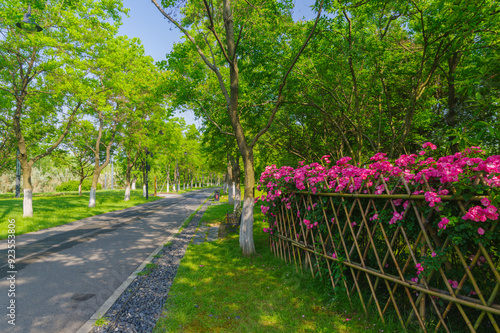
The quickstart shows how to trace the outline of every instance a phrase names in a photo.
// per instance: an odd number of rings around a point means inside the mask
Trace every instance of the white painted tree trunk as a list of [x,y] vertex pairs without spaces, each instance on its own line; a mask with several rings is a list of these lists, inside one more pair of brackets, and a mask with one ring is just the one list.
[[132,182],[132,190],[135,190],[136,188],[136,178],[134,175],[134,178]]
[[241,219],[240,230],[239,242],[244,254],[250,254],[255,252],[255,249],[253,237],[253,226],[254,220],[253,216],[254,206],[254,201],[252,197],[245,197],[243,203],[242,215]]
[[125,190],[125,194],[124,201],[129,201],[130,199],[130,186],[127,185],[126,189]]
[[235,198],[234,199],[234,208],[235,212],[237,208],[240,204],[241,206],[241,189],[237,187],[234,187]]
[[146,197],[146,186],[144,183],[143,188],[143,197]]
[[167,181],[167,193],[171,192],[170,191],[170,185]]
[[96,189],[93,187],[91,187],[90,192],[89,199],[89,203],[88,207],[91,208],[95,207],[96,205]]
[[23,217],[33,217],[32,195],[32,190],[30,189],[24,189],[23,209]]
[[228,191],[228,204],[234,204],[234,187],[229,186]]
[[79,187],[78,192],[79,190],[79,196],[83,195],[82,194],[82,183],[79,183]]

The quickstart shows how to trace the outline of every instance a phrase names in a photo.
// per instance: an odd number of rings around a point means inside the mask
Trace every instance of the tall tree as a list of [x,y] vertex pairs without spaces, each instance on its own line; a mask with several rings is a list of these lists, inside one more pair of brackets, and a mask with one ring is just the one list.
[[[320,4],[318,17],[304,43],[295,51],[295,55],[280,61],[287,63],[280,74],[282,80],[272,80],[280,82],[271,89],[262,89],[259,93],[268,93],[269,102],[274,107],[267,111],[267,122],[254,133],[247,131],[241,121],[242,112],[240,102],[240,76],[239,60],[241,59],[249,65],[254,61],[262,61],[263,59],[254,59],[250,51],[259,50],[259,43],[265,44],[269,39],[278,48],[288,48],[288,37],[278,28],[283,28],[285,23],[292,23],[290,12],[292,8],[288,2],[272,1],[258,1],[253,4],[243,1],[224,0],[220,2],[196,1],[188,1],[182,11],[187,16],[180,23],[164,9],[176,4],[172,1],[162,1],[162,7],[157,0],[151,0],[164,16],[185,34],[188,43],[193,46],[205,65],[215,76],[219,86],[219,92],[227,108],[227,114],[233,131],[224,133],[235,137],[243,160],[245,177],[245,191],[243,203],[242,220],[240,227],[240,246],[246,256],[255,252],[253,237],[253,213],[254,201],[253,194],[255,179],[253,150],[260,137],[269,129],[284,98],[283,91],[287,79],[298,58],[305,48],[319,19],[321,8]],[[203,114],[208,118],[213,118],[208,114]],[[221,111],[217,109],[208,111]],[[281,27],[277,27],[281,21]]]
[[0,57],[2,65],[0,71],[0,90],[10,98],[14,105],[12,109],[0,109],[3,113],[2,117],[13,130],[18,147],[23,179],[24,198],[23,205],[23,215],[27,217],[33,216],[32,197],[31,171],[34,163],[53,152],[66,136],[82,104],[82,97],[85,93],[85,69],[81,68],[81,58],[92,50],[89,46],[104,42],[106,37],[115,27],[110,21],[118,22],[122,4],[119,0],[103,1],[82,0],[77,2],[52,1],[45,4],[35,3],[33,9],[33,19],[46,29],[33,35],[16,27],[15,23],[20,22],[24,9],[19,2],[9,1],[0,6],[0,32],[3,38],[0,39]]

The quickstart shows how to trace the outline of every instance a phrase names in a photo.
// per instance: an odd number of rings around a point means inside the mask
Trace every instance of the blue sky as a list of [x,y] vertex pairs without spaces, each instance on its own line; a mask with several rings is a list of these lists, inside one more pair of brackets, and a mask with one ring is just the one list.
[[[123,0],[124,6],[130,9],[127,17],[122,16],[122,25],[119,29],[119,35],[125,35],[131,38],[136,37],[140,39],[144,47],[146,54],[152,56],[156,62],[165,59],[165,55],[170,52],[174,44],[181,41],[181,34],[177,28],[167,21],[150,0]],[[314,0],[295,0],[294,19],[299,19],[303,18],[310,19],[315,16],[310,6],[314,4]],[[193,123],[199,127],[202,123],[195,120],[192,113],[186,112],[178,116],[184,117],[189,125]]]

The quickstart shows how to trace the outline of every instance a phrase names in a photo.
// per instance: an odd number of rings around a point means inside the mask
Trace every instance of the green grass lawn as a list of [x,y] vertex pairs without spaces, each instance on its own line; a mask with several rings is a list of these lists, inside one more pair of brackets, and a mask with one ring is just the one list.
[[[401,330],[396,324],[382,325],[375,313],[365,316],[360,307],[352,306],[343,294],[335,295],[328,281],[312,279],[309,272],[300,273],[296,272],[294,265],[275,258],[269,249],[269,238],[262,230],[266,225],[260,212],[260,206],[255,206],[254,238],[257,254],[250,257],[243,256],[239,247],[239,240],[237,234],[230,234],[227,239],[196,245],[190,245],[182,261],[168,297],[162,317],[153,332],[305,332],[397,332]],[[222,221],[226,212],[233,206],[226,204],[216,206],[209,206],[201,222],[216,223]]]
[[78,192],[53,193],[35,194],[33,200],[33,207],[34,217],[30,218],[23,218],[23,198],[13,198],[12,194],[0,196],[0,239],[5,239],[7,236],[7,231],[8,221],[12,219],[16,220],[16,234],[18,235],[52,227],[68,223],[91,216],[127,208],[150,201],[154,201],[161,198],[150,196],[148,201],[142,197],[142,190],[137,190],[131,191],[131,200],[127,202],[124,201],[124,190],[103,190],[96,193],[96,208],[88,208],[89,192],[84,192],[82,196],[78,196]]

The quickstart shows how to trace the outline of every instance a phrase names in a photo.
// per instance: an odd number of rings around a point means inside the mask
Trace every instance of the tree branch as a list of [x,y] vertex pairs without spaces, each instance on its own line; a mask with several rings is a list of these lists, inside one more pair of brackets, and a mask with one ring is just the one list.
[[69,118],[63,133],[61,134],[56,142],[43,153],[33,158],[30,162],[32,164],[44,157],[48,155],[61,143],[68,133],[75,116],[82,103],[83,102],[79,102],[77,106],[74,109],[70,117]]
[[216,33],[213,21],[210,11],[210,9],[206,0],[203,0],[207,13],[209,17],[210,23],[209,29],[212,33],[216,39],[222,51],[224,56],[228,62],[231,66],[234,66],[234,59],[230,59],[218,34]]
[[222,130],[222,128],[212,119],[207,111],[202,105],[198,105],[203,112],[204,112],[206,116],[217,128],[221,133],[226,135],[233,136],[234,138],[235,134],[233,133],[227,132]]
[[322,0],[319,9],[318,14],[312,29],[310,33],[292,62],[284,76],[278,92],[278,98],[274,109],[271,114],[265,127],[261,129],[253,139],[249,147],[254,147],[258,140],[270,127],[280,106],[282,102],[284,97],[282,94],[284,88],[288,77],[299,58],[302,53],[306,47],[314,32],[319,21],[322,12],[323,0]]

